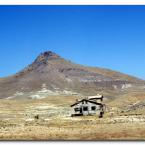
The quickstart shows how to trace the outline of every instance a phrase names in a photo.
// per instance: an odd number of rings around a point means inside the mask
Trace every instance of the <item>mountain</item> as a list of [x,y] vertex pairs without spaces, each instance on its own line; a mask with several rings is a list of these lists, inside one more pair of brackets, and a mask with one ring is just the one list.
[[94,67],[89,67],[73,63],[50,51],[46,51],[48,52],[41,53],[35,60],[32,64],[28,66],[24,69],[16,74],[5,78],[0,78],[0,98],[5,98],[9,99],[14,98],[41,98],[50,96],[63,95],[95,95],[98,93],[102,93],[106,95],[110,99],[114,98],[111,96],[117,96],[121,94],[127,93],[129,91],[141,90],[144,89],[145,81],[125,74],[107,69],[100,68]]

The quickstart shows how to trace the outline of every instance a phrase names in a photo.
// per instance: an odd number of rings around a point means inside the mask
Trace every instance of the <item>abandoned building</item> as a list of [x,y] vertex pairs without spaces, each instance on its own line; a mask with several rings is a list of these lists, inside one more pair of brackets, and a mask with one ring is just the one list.
[[103,118],[104,110],[105,105],[103,103],[102,105],[103,99],[103,95],[100,95],[96,96],[91,96],[81,100],[76,100],[76,102],[70,106],[73,107],[73,114],[71,115],[72,117],[75,116],[90,115],[96,115],[94,114],[99,115],[97,116],[101,118],[102,116]]

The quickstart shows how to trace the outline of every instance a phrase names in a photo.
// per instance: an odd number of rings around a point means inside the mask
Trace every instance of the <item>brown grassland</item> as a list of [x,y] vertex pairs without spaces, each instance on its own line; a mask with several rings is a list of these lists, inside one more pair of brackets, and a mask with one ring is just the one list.
[[0,140],[145,140],[145,114],[144,108],[139,108],[129,112],[121,112],[121,108],[125,105],[129,105],[130,101],[130,96],[134,96],[131,103],[137,102],[138,98],[142,95],[141,99],[145,98],[145,93],[133,94],[128,94],[128,96],[123,96],[127,98],[126,100],[119,98],[115,100],[110,102],[106,102],[107,106],[107,109],[103,118],[99,118],[95,116],[70,117],[71,113],[70,105],[75,101],[74,97],[69,96],[61,97],[54,96],[39,100],[11,100],[1,99],[0,104]]

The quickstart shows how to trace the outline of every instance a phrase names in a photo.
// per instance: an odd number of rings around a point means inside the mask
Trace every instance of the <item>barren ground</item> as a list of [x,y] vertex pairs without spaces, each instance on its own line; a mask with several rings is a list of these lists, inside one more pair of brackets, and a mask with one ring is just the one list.
[[[144,108],[139,108],[139,110],[134,110],[126,113],[120,113],[121,109],[117,108],[120,104],[117,106],[114,105],[118,104],[114,101],[108,103],[108,109],[105,114],[104,117],[99,119],[97,116],[70,117],[71,111],[70,105],[75,101],[74,97],[69,96],[61,97],[49,97],[45,99],[37,100],[7,100],[1,99],[0,104],[0,140],[145,140],[145,117]],[[134,102],[137,102],[138,95],[134,95]],[[124,103],[126,106],[128,99],[126,102],[122,102],[122,107]],[[139,94],[143,96],[145,99],[145,94]],[[122,100],[118,100],[117,102]]]

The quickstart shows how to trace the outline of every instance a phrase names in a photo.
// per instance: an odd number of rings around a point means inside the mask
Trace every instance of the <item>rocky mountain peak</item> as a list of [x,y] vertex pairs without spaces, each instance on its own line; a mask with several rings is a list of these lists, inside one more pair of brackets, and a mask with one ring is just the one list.
[[[2,79],[0,79],[0,98],[5,98],[13,96],[14,97],[28,97],[28,96],[33,98],[33,95],[40,96],[45,93],[46,97],[60,92],[64,92],[66,93],[71,92],[70,94],[96,95],[96,94],[101,92],[105,93],[109,96],[115,93],[115,94],[122,93],[129,91],[133,89],[144,89],[145,82],[134,77],[111,70],[98,68],[88,67],[73,63],[66,60],[55,53],[51,51],[47,51],[42,53],[36,58],[34,62],[13,76]],[[42,87],[44,83],[44,91]]]
[[61,57],[55,53],[51,51],[46,51],[42,53],[36,58],[35,62],[48,62],[46,61],[53,59],[57,59]]

